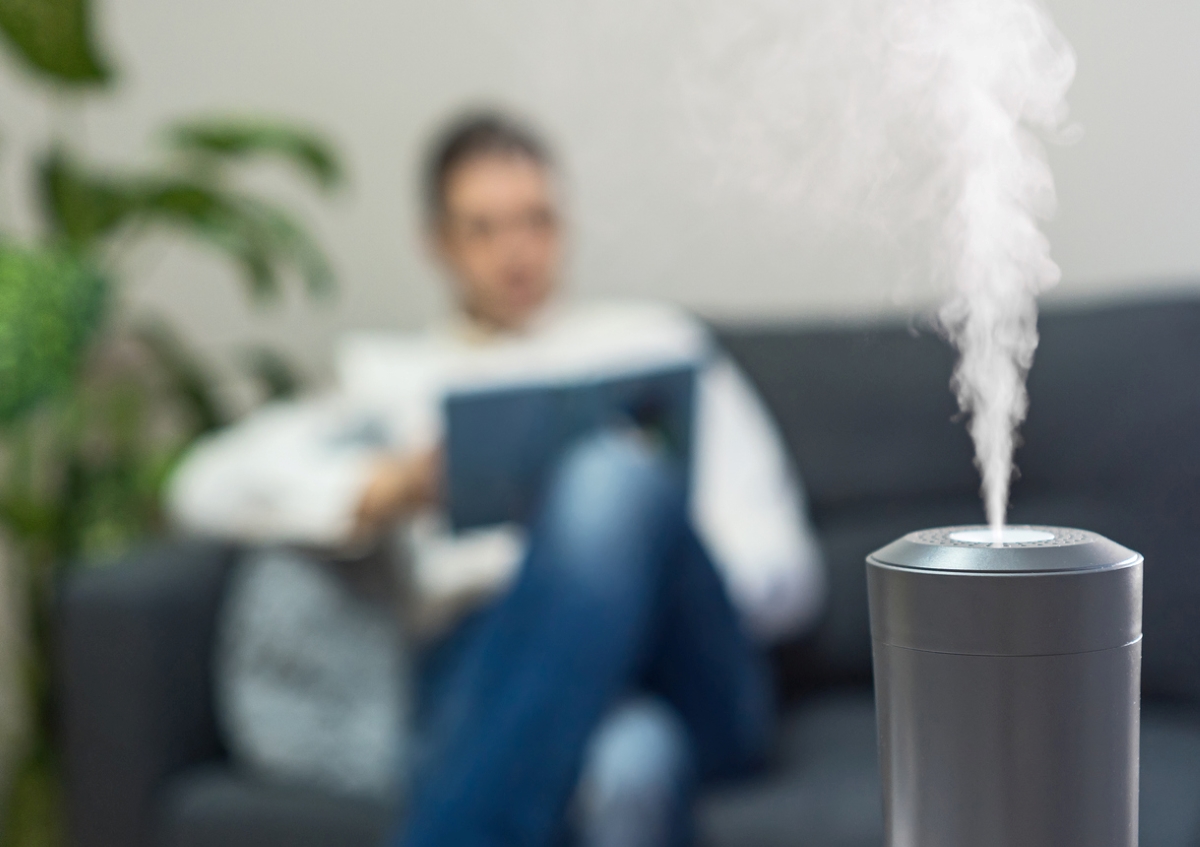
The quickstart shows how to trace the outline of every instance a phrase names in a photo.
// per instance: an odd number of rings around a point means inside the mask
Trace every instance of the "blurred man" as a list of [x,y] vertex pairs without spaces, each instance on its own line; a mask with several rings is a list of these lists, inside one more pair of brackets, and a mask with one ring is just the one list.
[[[499,115],[479,115],[455,124],[436,145],[428,167],[426,206],[430,242],[452,288],[457,315],[421,336],[355,335],[341,347],[337,392],[303,404],[269,408],[195,450],[176,478],[173,501],[182,521],[194,529],[246,539],[339,549],[396,538],[411,589],[408,622],[424,633],[418,658],[420,690],[411,793],[397,842],[409,845],[550,845],[572,819],[588,845],[667,845],[687,842],[692,793],[706,780],[746,771],[762,761],[772,733],[774,703],[761,645],[807,625],[819,609],[824,578],[799,491],[776,431],[749,384],[697,321],[675,309],[652,303],[569,304],[559,291],[565,241],[556,174],[545,146],[523,127]],[[454,534],[447,528],[440,499],[444,395],[454,387],[536,381],[567,382],[683,361],[699,364],[690,487],[652,439],[632,428],[597,431],[562,454],[529,524]]]

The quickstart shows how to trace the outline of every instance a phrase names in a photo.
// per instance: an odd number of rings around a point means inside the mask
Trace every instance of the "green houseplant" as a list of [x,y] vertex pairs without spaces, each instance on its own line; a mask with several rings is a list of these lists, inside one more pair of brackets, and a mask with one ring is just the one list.
[[[112,555],[162,528],[159,491],[174,461],[191,440],[226,420],[205,369],[164,324],[133,326],[121,319],[119,293],[123,269],[115,245],[147,238],[182,237],[205,243],[229,259],[255,302],[268,301],[288,280],[297,279],[314,295],[329,291],[334,278],[326,256],[294,214],[241,188],[240,164],[258,158],[282,159],[322,192],[333,189],[341,179],[340,167],[328,144],[316,134],[279,122],[224,119],[183,121],[163,132],[164,160],[158,167],[121,171],[93,166],[73,138],[59,136],[34,162],[42,231],[33,242],[0,232],[0,526],[27,597],[27,638],[20,644],[26,728],[13,761],[0,823],[5,844],[52,845],[61,842],[58,779],[54,743],[54,705],[48,681],[50,613],[55,582],[64,569]],[[111,66],[93,38],[89,0],[0,0],[0,37],[28,76],[40,78],[50,96],[76,98],[114,85]],[[295,380],[278,357],[260,350],[252,364],[270,394],[294,390]]]

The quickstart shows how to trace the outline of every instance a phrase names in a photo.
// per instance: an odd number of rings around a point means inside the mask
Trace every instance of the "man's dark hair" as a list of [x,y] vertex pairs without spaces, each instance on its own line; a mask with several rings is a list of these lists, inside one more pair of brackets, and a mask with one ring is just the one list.
[[521,122],[499,112],[485,111],[468,113],[453,122],[436,139],[430,149],[425,170],[424,198],[426,214],[430,220],[437,220],[445,212],[445,190],[449,177],[456,168],[475,158],[490,155],[512,155],[526,158],[541,166],[550,167],[554,163],[547,147],[534,131]]

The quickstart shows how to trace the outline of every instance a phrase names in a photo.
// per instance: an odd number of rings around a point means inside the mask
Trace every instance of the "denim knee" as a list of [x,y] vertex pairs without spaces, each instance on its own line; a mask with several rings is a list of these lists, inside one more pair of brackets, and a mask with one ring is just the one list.
[[597,729],[589,745],[579,785],[579,813],[584,845],[664,845],[676,843],[681,829],[685,828],[694,776],[694,767],[688,732],[679,714],[663,700],[646,696],[627,701],[609,714]]
[[591,585],[618,585],[632,578],[652,574],[654,565],[677,540],[686,515],[686,495],[680,471],[663,452],[635,431],[606,431],[583,439],[565,454],[548,486],[540,526],[556,569]]

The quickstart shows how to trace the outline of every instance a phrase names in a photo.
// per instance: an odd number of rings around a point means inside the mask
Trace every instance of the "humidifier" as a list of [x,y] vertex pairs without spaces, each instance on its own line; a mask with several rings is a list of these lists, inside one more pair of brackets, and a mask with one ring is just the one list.
[[1007,527],[997,534],[985,527],[942,528],[912,533],[868,556],[867,567],[887,847],[1134,847],[1137,842],[1140,652],[1143,557],[1101,536],[1082,530],[1032,526]]

